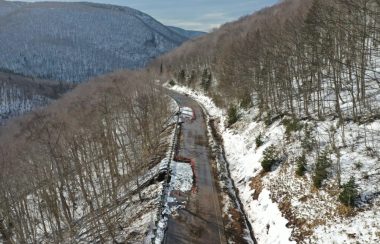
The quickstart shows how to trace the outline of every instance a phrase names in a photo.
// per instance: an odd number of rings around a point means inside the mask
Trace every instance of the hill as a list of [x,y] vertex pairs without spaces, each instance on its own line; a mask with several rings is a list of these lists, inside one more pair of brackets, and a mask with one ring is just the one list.
[[137,10],[126,7],[91,3],[69,3],[47,2],[29,3],[0,1],[0,40],[2,44],[0,50],[0,68],[24,75],[59,81],[79,82],[95,76],[116,70],[128,68],[132,69],[144,67],[150,60],[178,46],[188,39],[193,33],[165,26],[148,15]]
[[232,177],[237,187],[257,241],[263,243],[379,243],[380,176],[380,100],[379,63],[380,57],[379,38],[379,4],[375,1],[288,0],[226,25],[208,35],[196,39],[157,59],[151,68],[156,70],[172,89],[184,92],[201,102],[210,116],[210,120],[223,141]]
[[[192,140],[195,148],[201,145],[209,146],[221,208],[226,237],[230,243],[234,236],[249,243],[247,232],[252,232],[258,243],[379,243],[380,237],[380,93],[379,70],[380,52],[379,37],[380,5],[376,0],[342,1],[318,0],[285,0],[274,6],[227,24],[209,34],[185,43],[173,51],[157,59],[145,70],[114,73],[83,84],[48,107],[16,120],[0,130],[0,221],[0,243],[31,243],[100,242],[104,243],[151,242],[154,235],[156,243],[170,231],[165,224],[171,216],[176,216],[176,200],[168,195],[172,189],[170,172],[177,172],[170,167],[170,158],[184,140],[180,133],[199,135],[181,129],[182,120],[170,118],[178,109],[154,81],[161,80],[168,87],[196,100],[202,105],[207,122],[208,142],[199,138]],[[242,209],[249,224],[244,228],[235,224],[242,221],[236,212]],[[184,107],[180,111],[190,117],[196,120],[191,108]],[[197,237],[202,231],[188,223],[188,227]],[[234,195],[239,201],[230,202],[225,194]],[[196,167],[206,162],[189,161]],[[203,196],[196,189],[191,195]],[[178,199],[185,199],[181,192],[177,192]]]
[[[0,243],[138,243],[143,243],[152,222],[151,218],[157,214],[164,177],[158,175],[166,172],[167,155],[175,127],[167,121],[172,112],[169,106],[171,100],[160,97],[163,91],[152,84],[150,77],[141,72],[128,71],[98,78],[82,84],[47,106],[12,120],[0,129],[0,209]],[[21,211],[19,203],[24,203]]]

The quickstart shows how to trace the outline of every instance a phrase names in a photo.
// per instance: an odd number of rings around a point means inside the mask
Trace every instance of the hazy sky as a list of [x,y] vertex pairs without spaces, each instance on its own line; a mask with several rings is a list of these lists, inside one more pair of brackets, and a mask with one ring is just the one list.
[[[137,9],[150,15],[161,22],[167,25],[171,25],[181,27],[186,29],[208,31],[226,22],[238,19],[240,17],[251,13],[267,6],[275,4],[279,0],[107,0],[90,0],[90,2],[106,3],[127,6]],[[33,2],[36,0],[25,0],[24,1]],[[66,1],[77,2],[72,0],[68,0]],[[53,2],[57,0],[49,0]]]

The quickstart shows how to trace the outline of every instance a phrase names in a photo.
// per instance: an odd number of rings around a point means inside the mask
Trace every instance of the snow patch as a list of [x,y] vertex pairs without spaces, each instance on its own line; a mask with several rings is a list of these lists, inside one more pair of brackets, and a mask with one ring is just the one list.
[[255,230],[256,238],[259,243],[284,244],[287,243],[297,243],[289,240],[292,230],[286,227],[288,220],[285,219],[279,209],[277,204],[272,202],[270,195],[270,193],[267,189],[263,189],[257,201],[254,201],[251,206],[251,210],[250,214],[253,221],[252,222],[253,227]]
[[172,175],[171,182],[172,190],[178,190],[184,192],[190,191],[193,185],[193,174],[192,169],[190,164],[178,162],[172,162],[172,168],[171,166],[172,171]]

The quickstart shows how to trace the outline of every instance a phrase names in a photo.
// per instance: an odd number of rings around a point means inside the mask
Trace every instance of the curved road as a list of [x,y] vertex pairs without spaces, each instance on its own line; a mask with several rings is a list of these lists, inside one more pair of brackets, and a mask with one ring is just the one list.
[[200,106],[192,99],[184,95],[169,91],[169,94],[178,102],[181,107],[191,107],[195,114],[195,120],[188,120],[183,123],[180,144],[179,155],[185,157],[190,158],[195,160],[195,167],[197,191],[194,193],[189,193],[178,198],[187,201],[186,208],[177,210],[178,214],[169,218],[166,238],[164,242],[169,244],[192,243],[205,243],[209,244],[220,243],[226,243],[221,209],[218,198],[218,193],[215,186],[216,184],[212,172],[205,117]]

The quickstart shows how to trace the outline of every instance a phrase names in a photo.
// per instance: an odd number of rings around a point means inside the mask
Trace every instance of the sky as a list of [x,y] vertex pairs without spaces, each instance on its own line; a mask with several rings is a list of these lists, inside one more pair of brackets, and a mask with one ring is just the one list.
[[[221,24],[235,20],[242,16],[250,14],[265,7],[275,4],[279,0],[107,0],[81,0],[86,1],[101,3],[113,4],[131,7],[139,10],[148,14],[164,24],[179,27],[190,30],[209,31],[221,25]],[[65,0],[71,2],[82,1],[80,0]],[[29,2],[35,2],[35,0],[23,0]],[[53,2],[57,0],[49,0]]]

